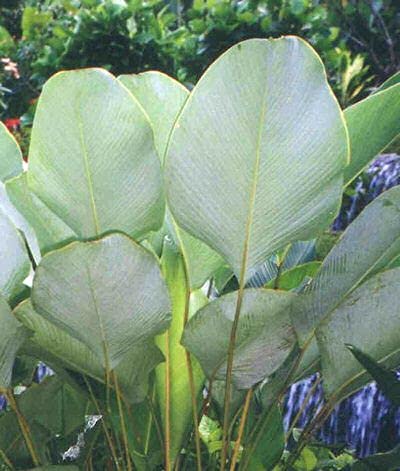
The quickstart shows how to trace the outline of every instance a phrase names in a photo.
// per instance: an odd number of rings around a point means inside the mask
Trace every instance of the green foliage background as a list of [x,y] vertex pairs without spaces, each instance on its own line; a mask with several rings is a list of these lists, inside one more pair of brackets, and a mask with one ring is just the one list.
[[[92,66],[102,66],[115,74],[130,73],[155,69],[165,72],[186,84],[194,84],[212,61],[233,44],[246,38],[278,36],[285,34],[296,34],[308,40],[316,49],[326,66],[331,84],[343,106],[358,100],[363,93],[398,70],[399,62],[400,12],[395,0],[246,0],[238,1],[216,0],[31,0],[1,0],[0,5],[0,58],[8,58],[17,63],[20,75],[19,79],[0,69],[1,118],[22,116],[38,95],[43,84],[50,76],[59,70]],[[25,124],[29,124],[29,114],[25,119]]]

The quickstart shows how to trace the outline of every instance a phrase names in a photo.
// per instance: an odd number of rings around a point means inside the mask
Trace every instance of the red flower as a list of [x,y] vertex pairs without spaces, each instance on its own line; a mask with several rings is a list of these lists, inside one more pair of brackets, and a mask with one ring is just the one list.
[[21,123],[21,120],[18,118],[9,118],[4,121],[4,123],[5,125],[10,132],[17,131]]

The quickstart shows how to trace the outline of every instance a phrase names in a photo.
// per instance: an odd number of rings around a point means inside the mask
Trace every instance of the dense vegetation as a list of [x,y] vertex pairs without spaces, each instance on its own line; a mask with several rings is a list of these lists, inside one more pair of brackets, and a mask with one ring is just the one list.
[[[0,461],[7,470],[71,463],[70,469],[152,470],[157,469],[303,470],[325,469],[395,469],[399,466],[399,448],[360,461],[344,450],[331,451],[314,442],[314,435],[336,404],[374,377],[395,403],[399,403],[399,382],[391,369],[399,365],[400,188],[392,188],[368,205],[340,237],[327,240],[324,234],[338,212],[343,191],[373,158],[400,134],[400,84],[397,76],[383,83],[375,93],[342,111],[328,83],[320,58],[304,40],[292,36],[275,40],[253,39],[236,44],[210,66],[191,91],[159,71],[114,76],[101,68],[59,72],[45,84],[34,117],[27,171],[23,173],[21,150],[4,125],[0,129],[0,297],[0,388],[9,405],[0,416]],[[285,433],[281,415],[282,397],[289,384],[316,371],[326,396],[302,431],[293,426]],[[39,360],[55,372],[39,384],[33,381]]]

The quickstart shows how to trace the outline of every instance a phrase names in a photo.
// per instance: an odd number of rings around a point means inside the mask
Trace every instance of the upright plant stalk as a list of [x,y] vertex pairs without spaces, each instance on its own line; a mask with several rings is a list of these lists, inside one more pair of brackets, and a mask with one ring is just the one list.
[[164,436],[165,444],[165,471],[171,471],[171,459],[170,455],[171,433],[170,429],[171,425],[170,421],[171,419],[171,413],[170,402],[171,398],[170,377],[170,360],[169,337],[169,331],[167,330],[165,334],[165,399],[165,438]]
[[36,467],[39,467],[41,464],[40,460],[36,452],[29,425],[24,416],[21,412],[16,401],[12,389],[5,389],[3,392],[6,398],[15,414],[16,414],[20,429],[24,438],[24,440],[31,456],[33,462]]
[[108,430],[104,420],[104,415],[102,412],[98,402],[94,394],[91,386],[85,375],[83,375],[84,380],[87,388],[88,388],[89,394],[99,416],[101,416],[101,421],[104,433],[106,437],[106,440],[110,450],[112,458],[113,458],[117,471],[121,470],[114,444],[113,443],[112,438]]
[[251,401],[253,393],[253,389],[249,389],[246,395],[244,407],[242,414],[237,437],[235,444],[232,458],[231,462],[230,471],[234,471],[237,461],[239,455],[240,447],[243,436],[245,426],[248,416],[250,408]]
[[125,451],[127,470],[132,471],[131,458],[130,460],[129,446],[126,426],[124,412],[121,398],[122,398],[121,390],[120,390],[118,381],[117,376],[113,370],[112,376],[113,374],[113,382],[114,382],[117,401],[118,408],[120,417],[122,436]]
[[[230,412],[231,387],[233,366],[234,350],[236,341],[236,337],[240,314],[244,289],[244,280],[246,268],[245,260],[242,266],[238,295],[233,323],[230,335],[229,345],[228,349],[227,366],[225,384],[224,407],[223,433],[222,442],[221,457],[220,470],[224,471],[227,457]],[[246,258],[247,256],[247,250],[245,250]]]

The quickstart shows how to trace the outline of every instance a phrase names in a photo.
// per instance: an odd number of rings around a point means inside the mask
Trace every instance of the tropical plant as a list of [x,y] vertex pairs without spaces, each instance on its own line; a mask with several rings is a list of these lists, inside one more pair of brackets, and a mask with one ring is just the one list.
[[[21,152],[5,126],[0,128],[0,318],[0,386],[8,407],[0,414],[0,458],[5,469],[128,469],[251,469],[280,470],[343,469],[355,460],[346,452],[334,453],[315,444],[313,434],[337,403],[370,379],[346,345],[351,344],[386,369],[399,365],[400,189],[396,186],[371,203],[349,227],[321,262],[317,257],[318,239],[336,216],[344,187],[400,133],[400,83],[395,83],[342,112],[328,84],[321,60],[306,42],[295,36],[274,40],[249,40],[236,44],[211,65],[191,92],[159,71],[116,77],[98,68],[57,73],[44,85],[34,119],[27,171],[23,172]],[[302,432],[293,423],[285,435],[281,413],[282,398],[290,383],[317,370],[327,396]],[[50,367],[48,376],[38,384],[34,379],[39,361]],[[398,451],[375,459],[393,462]]]

